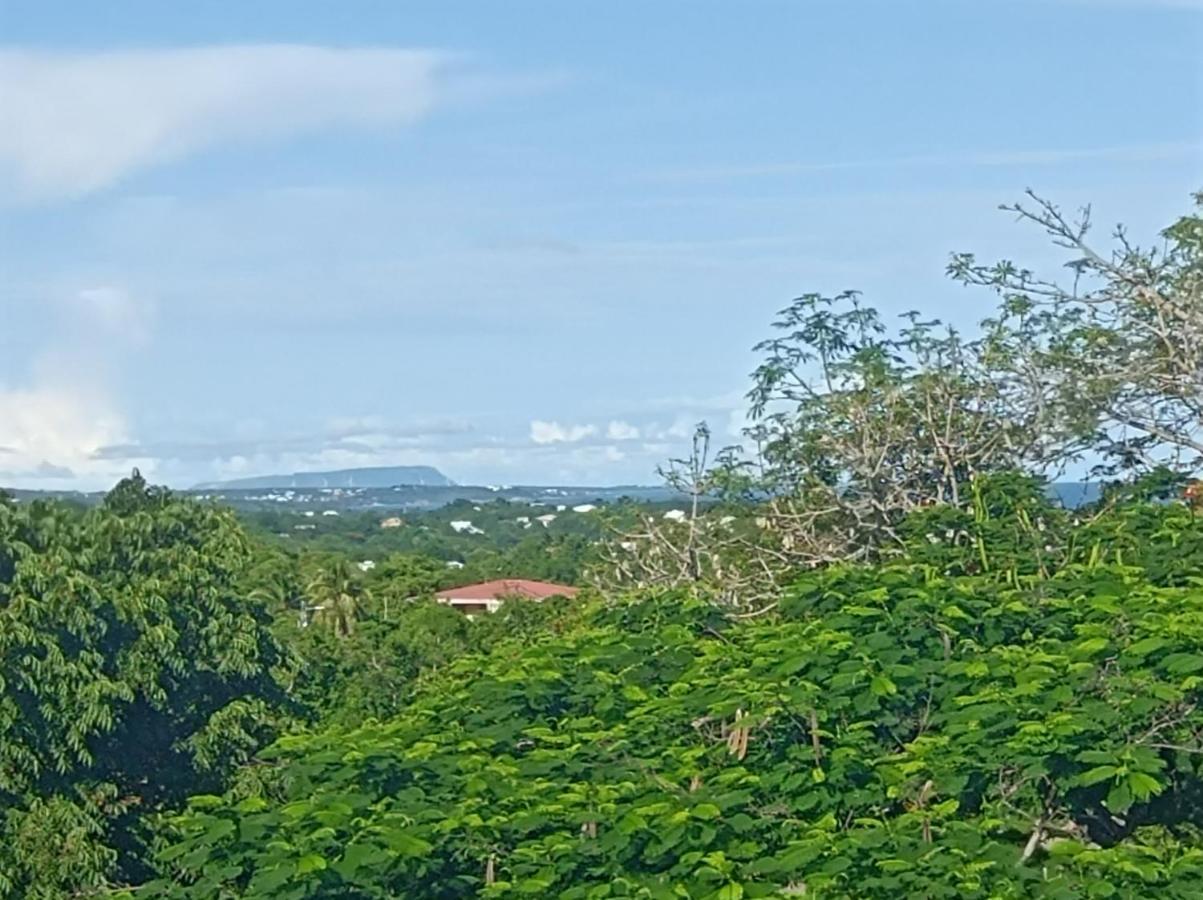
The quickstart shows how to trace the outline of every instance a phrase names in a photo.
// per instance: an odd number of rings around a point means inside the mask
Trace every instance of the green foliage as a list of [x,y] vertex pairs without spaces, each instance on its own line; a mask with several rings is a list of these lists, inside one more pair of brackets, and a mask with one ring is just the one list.
[[1045,575],[1064,562],[1069,551],[1068,540],[1070,514],[1050,502],[1042,479],[1011,472],[977,477],[964,488],[968,506],[934,505],[911,513],[899,526],[898,533],[904,542],[906,558],[912,562],[931,566],[943,574],[992,574],[1007,579],[1038,574]]
[[446,576],[446,568],[430,557],[407,554],[395,553],[383,559],[371,570],[369,582],[373,596],[382,601],[386,599],[395,602],[430,596],[440,588]]
[[310,719],[348,724],[394,715],[403,709],[420,675],[437,669],[472,647],[472,623],[458,611],[430,601],[405,601],[391,607],[388,619],[373,614],[363,619],[352,634],[343,638],[316,623],[296,633],[290,644],[299,662],[292,694],[306,709]]
[[[1047,568],[1005,576],[956,564],[944,575],[932,563],[840,567],[804,576],[785,592],[777,616],[732,622],[722,609],[684,593],[636,597],[558,618],[560,629],[499,638],[486,654],[462,657],[421,688],[407,708],[390,721],[293,735],[264,755],[276,768],[271,788],[254,797],[199,797],[159,859],[165,876],[147,889],[165,897],[750,897],[798,894],[823,898],[1192,897],[1203,891],[1202,774],[1203,594],[1198,579],[1159,585],[1160,574],[1117,562],[1108,538],[1140,527],[1156,507],[1171,521],[1183,508],[1141,506],[1110,512],[1076,529],[1060,519],[1048,525],[1065,547]],[[1014,535],[1016,564],[1029,533],[1014,523],[1043,503],[1038,483],[1001,480],[977,491],[982,530]],[[1087,532],[1102,542],[1085,562],[1078,547]]]
[[239,593],[236,582],[250,555],[246,539],[229,513],[150,488],[136,475],[118,485],[101,506],[84,514],[54,503],[0,504],[0,808],[0,897],[29,896],[35,885],[47,897],[142,874],[139,856],[146,815],[171,806],[198,789],[221,787],[225,775],[271,735],[273,706],[282,696],[272,672],[283,660],[262,608]]
[[[576,584],[595,555],[595,542],[606,534],[606,524],[601,516],[502,500],[477,504],[462,499],[437,510],[397,515],[402,524],[384,529],[380,523],[394,516],[377,512],[350,512],[337,516],[306,516],[304,511],[271,510],[241,513],[252,531],[296,553],[335,555],[356,562],[370,559],[378,565],[392,557],[422,561],[421,565],[440,567],[436,588],[503,577],[520,577]],[[634,503],[617,503],[612,508],[619,520],[629,522],[636,516]],[[458,520],[469,520],[484,533],[457,533],[449,523]],[[545,525],[536,520],[550,512],[554,518]],[[448,569],[447,562],[462,564],[463,568]]]
[[355,624],[359,616],[365,593],[363,583],[347,559],[336,558],[317,568],[306,586],[304,613],[312,615],[314,625],[328,629],[338,638],[348,638],[355,632]]

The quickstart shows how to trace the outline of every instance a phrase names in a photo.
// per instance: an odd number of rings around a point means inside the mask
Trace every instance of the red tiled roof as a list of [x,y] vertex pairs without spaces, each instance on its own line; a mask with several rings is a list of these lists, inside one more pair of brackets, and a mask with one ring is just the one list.
[[522,597],[538,599],[561,595],[570,597],[577,595],[578,589],[570,586],[538,581],[519,579],[502,579],[481,583],[467,585],[438,592],[435,597],[447,599],[472,600],[499,599],[509,597]]

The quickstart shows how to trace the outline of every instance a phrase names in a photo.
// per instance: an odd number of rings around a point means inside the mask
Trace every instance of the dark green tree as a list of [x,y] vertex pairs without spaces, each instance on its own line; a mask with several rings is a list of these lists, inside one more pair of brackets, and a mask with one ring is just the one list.
[[152,488],[137,473],[117,486],[97,509],[82,514],[55,503],[0,504],[0,811],[0,897],[60,897],[142,877],[147,818],[199,789],[214,789],[271,734],[281,692],[272,672],[283,662],[263,607],[238,590],[250,553],[246,538],[229,512]]

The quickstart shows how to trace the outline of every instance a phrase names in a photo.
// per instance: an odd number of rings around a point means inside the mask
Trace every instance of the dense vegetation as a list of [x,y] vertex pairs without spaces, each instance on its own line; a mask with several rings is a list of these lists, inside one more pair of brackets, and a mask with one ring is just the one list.
[[258,794],[196,797],[161,860],[172,877],[153,886],[166,896],[363,897],[557,896],[742,897],[800,894],[823,897],[1198,896],[1203,889],[1202,715],[1196,707],[1203,676],[1203,592],[1181,564],[1197,556],[1203,523],[1181,505],[1133,503],[1078,526],[1032,491],[1017,505],[1015,482],[996,486],[963,541],[928,541],[926,529],[943,525],[936,511],[912,523],[926,561],[829,568],[796,577],[772,615],[740,621],[695,595],[667,592],[566,610],[538,640],[504,638],[486,654],[463,657],[427,683],[403,713],[386,721],[318,730],[282,740],[266,755],[273,781]]
[[[605,536],[616,521],[629,523],[637,507],[625,501],[603,509],[580,512],[561,507],[499,501],[483,504],[460,500],[436,510],[403,514],[375,511],[350,511],[334,517],[286,510],[249,511],[241,516],[250,531],[265,543],[296,554],[326,553],[374,563],[399,554],[441,562],[449,570],[444,582],[487,580],[519,571],[528,577],[575,584],[593,560],[596,542]],[[451,523],[470,523],[471,530],[457,531]],[[643,504],[640,509],[653,509],[655,505]]]
[[237,580],[251,558],[249,543],[228,512],[176,499],[134,478],[117,487],[100,508],[84,513],[40,502],[21,508],[0,500],[0,811],[0,896],[63,896],[76,887],[100,884],[114,871],[133,879],[146,875],[147,810],[170,808],[204,785],[216,788],[270,736],[283,695],[275,673],[285,660],[262,610],[239,593]]
[[[1203,488],[1191,479],[1203,465],[1203,219],[1183,216],[1155,253],[1121,240],[1111,255],[1088,248],[1085,227],[1041,202],[1018,211],[1074,251],[1074,286],[1065,290],[1009,263],[989,267],[955,256],[952,275],[1000,291],[1001,311],[970,339],[911,316],[897,332],[854,295],[802,297],[783,311],[753,381],[753,455],[731,448],[711,454],[707,430],[663,474],[689,501],[679,517],[628,504],[558,530],[525,528],[527,512],[500,505],[471,510],[487,535],[461,534],[431,520],[382,531],[378,516],[323,525],[298,537],[262,518],[244,527],[227,511],[127,479],[92,511],[45,502],[0,505],[0,897],[135,896],[178,898],[742,897],[1197,897],[1203,892]],[[521,605],[472,621],[427,599],[439,586],[494,574],[591,582],[576,600]],[[1045,476],[1077,461],[1109,480],[1099,502],[1071,511],[1049,501]]]

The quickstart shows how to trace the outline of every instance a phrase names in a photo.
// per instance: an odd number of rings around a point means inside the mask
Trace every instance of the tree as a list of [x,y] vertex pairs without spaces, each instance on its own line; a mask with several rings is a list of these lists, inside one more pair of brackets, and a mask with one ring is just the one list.
[[738,621],[686,591],[646,592],[581,608],[561,633],[500,638],[487,655],[463,658],[423,685],[395,719],[353,728],[327,728],[291,738],[264,754],[282,788],[261,798],[198,797],[160,858],[163,876],[150,887],[164,898],[294,897],[662,897],[731,898],[813,896],[837,900],[918,897],[1006,900],[1155,896],[1186,900],[1203,894],[1203,716],[1198,703],[1203,660],[1203,596],[1196,585],[1161,586],[1128,547],[1144,544],[1151,567],[1189,538],[1197,567],[1202,528],[1181,504],[1126,504],[1059,537],[1068,549],[1042,571],[1024,558],[1027,507],[1042,500],[1034,485],[1000,482],[976,497],[997,527],[983,522],[986,558],[1022,568],[1005,580],[988,571],[948,576],[912,560],[807,571],[782,590],[782,604],[767,617]]
[[1154,468],[1167,463],[1195,472],[1203,463],[1203,193],[1195,195],[1196,209],[1163,231],[1163,246],[1147,249],[1133,243],[1122,226],[1115,229],[1113,249],[1098,250],[1088,241],[1092,223],[1089,206],[1073,220],[1052,203],[1029,191],[1029,202],[1001,207],[1046,232],[1054,245],[1069,252],[1066,281],[1045,278],[1008,260],[989,266],[979,264],[972,253],[955,254],[949,267],[950,274],[967,285],[987,286],[1003,298],[999,316],[990,323],[993,370],[1027,392],[1029,402],[1047,409],[1049,423],[1062,438],[1061,457],[1087,452],[1103,456],[1107,471]]
[[429,557],[412,554],[394,553],[382,560],[371,572],[369,578],[372,596],[382,606],[381,613],[386,622],[390,616],[402,603],[429,596],[439,589],[447,568]]
[[229,511],[183,499],[148,485],[137,473],[117,486],[99,507],[83,514],[56,503],[0,504],[0,810],[0,897],[58,897],[144,876],[146,820],[198,789],[219,789],[230,772],[270,736],[283,694],[272,673],[284,660],[263,608],[240,592],[239,583],[249,558],[248,542]]
[[764,530],[758,526],[749,501],[760,487],[749,476],[749,463],[741,458],[738,447],[727,447],[711,457],[711,431],[705,423],[696,425],[688,457],[671,460],[658,471],[666,485],[681,495],[687,508],[657,515],[657,511],[640,511],[634,528],[619,519],[609,540],[602,543],[599,562],[591,569],[591,580],[610,593],[633,589],[690,587],[704,592],[724,607],[742,615],[755,614],[772,605],[787,557],[765,540]]
[[353,634],[366,591],[362,581],[353,570],[349,561],[344,558],[337,558],[319,568],[307,586],[306,593],[315,622],[329,628],[336,637],[345,638]]
[[781,547],[798,564],[813,565],[899,552],[903,543],[896,526],[905,514],[931,504],[967,506],[969,481],[982,474],[1018,469],[1042,457],[1042,409],[1022,403],[1007,381],[996,378],[985,339],[968,340],[952,329],[909,312],[902,327],[891,332],[874,308],[863,305],[855,291],[831,297],[805,294],[781,312],[774,326],[781,334],[756,345],[765,358],[753,375],[750,436],[757,443],[768,501],[768,526],[780,535]]
[[308,627],[294,635],[292,646],[301,663],[293,694],[307,710],[309,723],[320,728],[336,723],[352,727],[371,719],[385,720],[403,710],[421,678],[467,652],[474,644],[473,624],[458,611],[428,599],[412,599],[393,607],[387,620],[370,607],[362,610],[352,633],[343,634],[324,627]]

